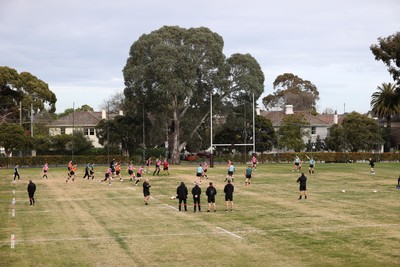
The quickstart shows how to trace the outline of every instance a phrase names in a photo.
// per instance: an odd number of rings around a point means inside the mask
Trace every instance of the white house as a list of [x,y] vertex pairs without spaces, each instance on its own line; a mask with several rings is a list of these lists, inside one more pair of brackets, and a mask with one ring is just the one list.
[[75,131],[81,131],[91,140],[94,147],[98,148],[102,147],[96,135],[96,130],[95,128],[99,122],[103,119],[113,119],[117,115],[123,115],[122,111],[118,114],[108,114],[104,109],[100,112],[86,111],[80,111],[72,113],[66,116],[52,122],[48,125],[49,129],[49,134],[53,136],[63,134],[71,134]]

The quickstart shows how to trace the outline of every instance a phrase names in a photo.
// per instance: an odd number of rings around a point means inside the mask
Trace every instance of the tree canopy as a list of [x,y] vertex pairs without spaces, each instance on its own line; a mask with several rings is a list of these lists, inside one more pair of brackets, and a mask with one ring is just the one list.
[[392,76],[394,80],[400,88],[400,32],[396,32],[396,33],[387,37],[378,37],[378,44],[374,44],[370,46],[370,49],[374,55],[376,60],[381,60],[387,67],[389,72]]
[[263,103],[267,109],[275,107],[282,107],[286,105],[293,105],[295,111],[302,111],[307,110],[316,111],[316,103],[319,99],[319,92],[316,86],[308,80],[304,80],[296,75],[289,73],[285,73],[278,76],[273,83],[273,87],[276,91],[272,94],[270,94],[263,98]]
[[278,141],[278,147],[281,148],[292,149],[297,152],[302,151],[306,146],[303,140],[303,137],[308,135],[308,131],[303,131],[303,128],[309,124],[302,114],[291,114],[286,116],[282,119],[282,123],[278,132],[279,136]]
[[225,103],[242,102],[246,99],[251,99],[251,93],[255,94],[256,99],[263,93],[264,76],[258,63],[251,55],[235,54],[226,59],[222,51],[224,43],[222,37],[205,27],[185,29],[175,26],[165,26],[157,30],[143,35],[131,46],[129,58],[123,71],[126,86],[124,93],[126,98],[125,105],[130,107],[127,111],[138,116],[148,117],[151,125],[146,124],[146,129],[170,129],[163,136],[170,135],[170,139],[172,154],[172,162],[179,162],[179,152],[186,146],[188,141],[205,135],[205,124],[209,122],[211,95],[212,97],[214,114],[221,113]]
[[[386,119],[388,134],[391,137],[391,118],[399,113],[400,109],[400,104],[398,100],[398,94],[395,85],[391,83],[383,83],[382,86],[378,86],[378,91],[372,94],[371,103],[372,109],[377,115]],[[390,150],[392,146],[391,142],[389,137],[388,139],[388,143],[386,146],[386,150]]]
[[362,115],[356,112],[352,112],[346,116],[343,120],[341,127],[335,124],[329,130],[329,136],[325,139],[329,149],[335,151],[344,151],[348,150],[352,152],[365,151],[378,150],[383,143],[383,139],[380,127],[375,120],[365,115]]
[[3,147],[5,151],[6,156],[10,156],[12,150],[17,149],[21,149],[30,148],[32,145],[32,140],[30,136],[26,136],[24,132],[24,129],[18,124],[4,122],[6,123],[1,124],[0,131],[0,147]]
[[2,103],[0,106],[0,122],[5,121],[16,122],[19,118],[19,103],[22,102],[22,112],[24,117],[27,117],[30,112],[31,103],[35,113],[44,110],[47,104],[49,112],[54,113],[56,109],[55,106],[57,99],[54,93],[49,88],[47,84],[28,72],[23,72],[19,73],[14,69],[4,66],[0,66],[0,102]]

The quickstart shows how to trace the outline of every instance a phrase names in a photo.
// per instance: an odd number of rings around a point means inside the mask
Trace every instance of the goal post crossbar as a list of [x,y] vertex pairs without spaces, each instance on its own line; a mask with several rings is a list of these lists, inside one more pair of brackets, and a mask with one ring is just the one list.
[[214,143],[211,145],[216,146],[251,146],[255,145],[253,143],[247,144],[216,144]]

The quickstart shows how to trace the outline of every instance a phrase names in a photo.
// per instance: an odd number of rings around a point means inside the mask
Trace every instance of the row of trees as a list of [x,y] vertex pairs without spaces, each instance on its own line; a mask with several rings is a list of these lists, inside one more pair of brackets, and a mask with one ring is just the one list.
[[[227,58],[223,53],[223,38],[205,27],[185,29],[178,27],[165,26],[149,34],[145,34],[132,44],[127,62],[123,70],[125,85],[123,101],[124,116],[118,116],[113,120],[100,122],[97,133],[102,144],[122,144],[123,150],[131,153],[139,147],[145,148],[164,145],[172,152],[172,162],[178,162],[180,153],[184,148],[194,151],[208,148],[212,133],[216,143],[252,143],[252,118],[253,98],[258,99],[264,90],[264,75],[257,61],[249,54],[234,54]],[[47,84],[28,73],[19,74],[13,69],[6,67],[0,67],[0,121],[14,122],[31,116],[29,106],[32,105],[34,113],[48,119],[54,118],[56,97],[48,88]],[[318,148],[338,151],[349,150],[354,151],[375,149],[382,141],[382,135],[377,124],[356,113],[347,116],[343,124],[333,126],[328,138],[318,143]],[[317,86],[289,72],[278,76],[274,82],[274,92],[263,99],[264,105],[268,108],[274,108],[289,104],[293,104],[296,111],[306,110],[315,115],[319,94]],[[379,39],[379,44],[370,46],[377,60],[385,62],[397,83],[397,87],[389,84],[390,90],[385,89],[373,95],[371,104],[376,113],[387,118],[390,135],[390,117],[398,113],[399,77],[399,33],[392,36]],[[257,115],[256,122],[256,138],[257,150],[262,151],[269,150],[273,147],[288,148],[298,151],[308,148],[302,139],[307,122],[302,118],[287,115],[276,135],[270,121]],[[395,104],[391,107],[385,99],[386,91],[394,93]],[[37,146],[48,142],[28,141],[19,143],[26,147],[33,143]],[[215,127],[211,134],[210,123],[211,108]],[[21,102],[23,109],[20,117],[18,105]],[[121,96],[116,106],[121,106]],[[28,129],[21,123],[23,131]],[[364,141],[356,143],[357,139]],[[82,110],[90,108],[86,106]]]

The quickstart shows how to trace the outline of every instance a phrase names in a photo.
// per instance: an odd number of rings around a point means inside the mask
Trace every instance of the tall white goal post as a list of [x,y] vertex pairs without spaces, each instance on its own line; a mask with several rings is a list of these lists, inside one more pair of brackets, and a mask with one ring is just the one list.
[[253,143],[225,144],[214,144],[213,141],[213,110],[212,105],[213,107],[212,96],[212,91],[210,94],[210,140],[210,150],[211,148],[210,155],[210,167],[214,167],[213,157],[213,153],[214,147],[221,146],[233,146],[231,145],[238,146],[253,146],[253,153],[257,152],[256,151],[255,140],[255,97],[253,92],[252,95],[253,109],[252,116],[253,125],[252,130],[253,130],[252,137]]

